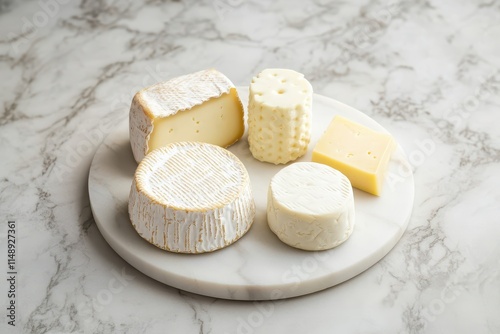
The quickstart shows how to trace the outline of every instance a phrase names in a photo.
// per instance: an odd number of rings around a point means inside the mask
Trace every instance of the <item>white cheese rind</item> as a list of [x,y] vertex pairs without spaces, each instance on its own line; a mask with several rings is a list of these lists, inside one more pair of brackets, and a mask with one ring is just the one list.
[[311,137],[312,107],[312,87],[302,74],[291,70],[283,69],[266,69],[254,78],[250,86],[248,110],[248,139],[250,150],[255,158],[261,161],[277,164],[284,164],[294,160],[305,154]]
[[283,169],[272,178],[268,192],[267,215],[269,227],[278,237],[281,241],[295,248],[312,251],[329,249],[339,245],[348,239],[353,230],[355,219],[353,194],[350,182],[342,173],[328,166],[311,162],[298,162]]
[[129,214],[132,224],[140,236],[155,246],[169,251],[183,253],[199,253],[210,252],[228,246],[245,234],[252,225],[255,214],[255,208],[249,176],[245,168],[238,158],[225,149],[211,144],[192,142],[179,142],[155,150],[142,160],[135,174],[129,197]]
[[[129,114],[130,140],[133,154],[136,161],[140,162],[149,151],[148,145],[151,133],[154,129],[154,120],[159,119],[166,118],[174,115],[180,112],[189,110],[208,101],[208,100],[220,97],[224,94],[229,94],[233,88],[235,92],[235,87],[229,79],[221,73],[213,69],[209,69],[171,79],[171,80],[155,84],[140,91],[134,96]],[[236,92],[235,101],[241,111],[241,117],[239,126],[243,126],[243,108]]]

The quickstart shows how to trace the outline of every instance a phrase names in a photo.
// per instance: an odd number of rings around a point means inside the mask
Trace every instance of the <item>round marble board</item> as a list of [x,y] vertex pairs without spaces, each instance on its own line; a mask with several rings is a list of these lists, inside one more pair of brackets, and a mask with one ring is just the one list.
[[[272,233],[267,224],[266,213],[267,190],[271,179],[283,166],[260,162],[253,158],[249,150],[246,135],[228,149],[242,160],[248,170],[252,184],[257,210],[253,225],[246,235],[235,243],[221,250],[203,254],[177,254],[162,250],[150,244],[139,236],[131,225],[127,210],[128,197],[132,180],[137,164],[133,158],[130,146],[127,120],[122,123],[106,138],[97,151],[91,165],[89,177],[89,192],[92,211],[99,230],[113,249],[130,264],[148,276],[176,288],[203,295],[233,300],[265,300],[287,298],[315,292],[336,285],[357,275],[376,263],[390,251],[405,231],[413,207],[414,193],[413,174],[400,145],[392,155],[382,195],[379,197],[354,189],[356,221],[353,233],[345,243],[331,250],[316,252],[298,250],[284,244]],[[387,132],[384,128],[363,113],[332,99],[315,94],[313,98],[313,122],[312,137],[308,153],[296,161],[311,161],[311,153],[316,143],[334,116],[338,114],[378,131]],[[248,87],[242,87],[237,89],[244,105],[247,105]]]

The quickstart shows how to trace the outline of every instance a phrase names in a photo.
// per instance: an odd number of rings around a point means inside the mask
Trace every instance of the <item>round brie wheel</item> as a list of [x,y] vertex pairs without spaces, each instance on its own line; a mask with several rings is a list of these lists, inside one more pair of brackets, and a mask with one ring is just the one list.
[[196,142],[177,142],[155,150],[148,154],[141,162],[136,170],[130,192],[128,209],[131,222],[139,235],[150,243],[164,250],[182,253],[201,253],[214,251],[232,244],[246,233],[252,225],[255,214],[255,206],[248,173],[241,161],[233,154],[227,150],[211,144]]
[[312,162],[298,162],[286,167],[276,174],[271,180],[268,192],[267,213],[269,227],[278,237],[283,242],[293,247],[305,250],[313,251],[330,249],[339,245],[348,239],[353,230],[355,220],[353,192],[351,184],[347,177],[340,172],[326,165]]

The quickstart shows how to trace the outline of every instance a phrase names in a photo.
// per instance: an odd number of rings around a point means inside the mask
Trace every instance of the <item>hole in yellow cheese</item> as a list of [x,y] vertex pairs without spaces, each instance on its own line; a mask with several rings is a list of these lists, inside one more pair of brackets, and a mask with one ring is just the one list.
[[328,165],[338,170],[348,177],[351,182],[352,186],[375,195],[380,195],[385,174],[392,152],[395,147],[395,143],[390,135],[378,132],[340,116],[336,116],[332,121],[326,131],[320,139],[313,151],[312,157],[312,161]]
[[204,142],[224,147],[231,145],[241,138],[244,132],[243,109],[237,94],[236,89],[232,88],[230,92],[209,100],[188,110],[179,111],[174,115],[163,118],[158,118],[153,121],[153,130],[150,136],[148,144],[148,153],[155,149],[166,145],[173,142],[186,141],[197,141]]

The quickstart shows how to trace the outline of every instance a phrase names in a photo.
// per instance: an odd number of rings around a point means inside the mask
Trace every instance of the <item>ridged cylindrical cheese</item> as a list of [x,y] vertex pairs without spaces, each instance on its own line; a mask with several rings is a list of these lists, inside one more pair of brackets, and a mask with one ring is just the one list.
[[266,69],[254,78],[250,86],[248,110],[248,139],[250,150],[255,158],[261,161],[277,164],[284,164],[300,157],[305,154],[310,141],[312,116],[311,112],[312,104],[312,87],[302,74],[291,70],[283,69]]
[[293,247],[312,251],[329,249],[337,246],[347,240],[353,231],[354,223],[354,203],[352,187],[347,177],[338,171],[328,166],[312,162],[298,162],[284,168],[272,178],[268,192],[267,214],[269,227],[278,237],[283,242]]
[[249,176],[244,166],[239,159],[230,152],[218,146],[197,142],[177,142],[155,150],[146,156],[139,165],[134,176],[129,199],[129,213],[132,224],[140,236],[155,246],[172,252],[189,253],[200,253],[213,251],[229,245],[245,234],[252,225],[255,213],[255,208]]

